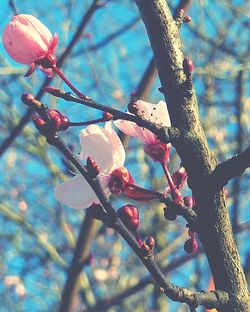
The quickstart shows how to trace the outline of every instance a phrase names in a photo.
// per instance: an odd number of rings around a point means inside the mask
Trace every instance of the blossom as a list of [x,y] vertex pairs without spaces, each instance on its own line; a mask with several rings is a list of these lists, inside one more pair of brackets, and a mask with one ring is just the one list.
[[[130,121],[122,120],[118,120],[114,122],[121,131],[130,136],[135,137],[142,141],[144,144],[144,150],[154,161],[158,161],[160,162],[169,160],[170,144],[165,144],[160,141],[154,133],[147,129],[138,126],[137,124]],[[152,104],[141,100],[139,100],[133,103],[133,107],[136,111],[136,115],[141,117],[163,127],[170,127],[171,124],[165,101],[161,101],[156,104]]]
[[[107,195],[110,195],[110,191],[108,185],[111,177],[111,173],[118,168],[123,167],[125,160],[125,150],[119,138],[113,129],[110,122],[107,122],[104,128],[96,125],[91,125],[81,131],[80,135],[81,153],[79,153],[79,157],[82,161],[86,161],[88,157],[93,157],[100,168],[100,181],[102,188]],[[88,183],[81,174],[77,174],[76,176],[64,183],[58,185],[55,189],[55,198],[59,201],[73,208],[80,209],[89,207],[94,202],[99,201],[96,195]]]
[[50,77],[52,74],[52,69],[45,63],[56,64],[56,58],[54,54],[58,42],[58,38],[56,34],[53,37],[49,29],[40,21],[34,16],[26,14],[18,14],[13,16],[10,22],[5,28],[2,36],[4,47],[12,59],[19,63],[30,65],[30,69],[25,76],[29,76],[34,70],[36,64]]

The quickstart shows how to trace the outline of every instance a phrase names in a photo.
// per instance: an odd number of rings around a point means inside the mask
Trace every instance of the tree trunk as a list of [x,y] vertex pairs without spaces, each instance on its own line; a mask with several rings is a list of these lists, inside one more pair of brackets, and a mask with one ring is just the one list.
[[200,120],[196,96],[193,87],[188,92],[184,92],[187,84],[187,78],[183,70],[183,55],[179,31],[165,0],[154,0],[150,1],[140,0],[135,0],[147,30],[150,41],[154,54],[157,68],[170,115],[172,126],[180,129],[182,134],[173,144],[177,151],[188,173],[189,181],[189,185],[192,190],[196,200],[198,217],[199,219],[197,233],[206,253],[215,284],[216,289],[224,290],[230,294],[231,298],[230,306],[219,308],[218,311],[223,312],[250,312],[250,299],[246,279],[241,264],[237,248],[234,239],[227,209],[223,189],[216,194],[209,193],[209,187],[206,183],[206,177],[216,168],[216,160],[209,148]]

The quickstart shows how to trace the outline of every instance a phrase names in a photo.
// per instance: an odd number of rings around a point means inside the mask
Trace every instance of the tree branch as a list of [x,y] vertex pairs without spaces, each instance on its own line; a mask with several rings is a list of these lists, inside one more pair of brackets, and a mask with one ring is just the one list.
[[219,190],[225,186],[231,179],[239,176],[243,174],[246,169],[250,167],[250,147],[248,147],[245,151],[218,165],[208,178],[207,184],[209,188],[209,192],[213,193]]

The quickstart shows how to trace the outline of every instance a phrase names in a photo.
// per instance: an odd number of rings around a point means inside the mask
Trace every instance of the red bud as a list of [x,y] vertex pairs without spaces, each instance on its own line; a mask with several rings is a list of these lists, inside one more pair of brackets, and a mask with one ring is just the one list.
[[137,208],[137,207],[134,206],[129,204],[127,205],[125,205],[118,209],[117,213],[118,215],[129,230],[134,231],[138,228],[139,224],[139,212]]
[[87,158],[86,166],[89,174],[94,178],[100,173],[100,168],[97,164],[94,158],[90,157]]
[[184,72],[186,75],[187,76],[191,76],[192,73],[194,69],[194,66],[192,60],[188,58],[185,58],[183,62],[183,68]]
[[184,245],[184,249],[186,252],[191,254],[192,253],[196,253],[197,249],[198,249],[198,245],[197,241],[193,238],[191,238],[187,240]]
[[193,204],[193,200],[192,196],[187,196],[185,197],[184,198],[184,202],[185,206],[189,207],[187,208],[192,208],[194,203]]

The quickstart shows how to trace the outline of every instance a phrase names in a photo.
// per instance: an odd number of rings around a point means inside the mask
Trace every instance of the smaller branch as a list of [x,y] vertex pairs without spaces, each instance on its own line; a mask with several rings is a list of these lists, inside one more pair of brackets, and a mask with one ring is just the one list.
[[246,169],[250,167],[250,147],[248,147],[245,151],[218,165],[217,166],[213,172],[209,175],[205,184],[207,189],[212,193],[216,192],[226,185],[232,178],[242,175]]
[[179,129],[172,127],[163,127],[158,125],[138,116],[123,112],[113,108],[96,102],[92,99],[84,99],[74,95],[70,92],[66,92],[62,90],[53,88],[46,88],[46,91],[55,96],[63,99],[67,101],[78,103],[105,112],[107,112],[113,115],[113,120],[121,119],[133,122],[137,124],[138,126],[143,127],[149,130],[153,133],[165,144],[169,143],[173,143],[180,137],[181,133]]

